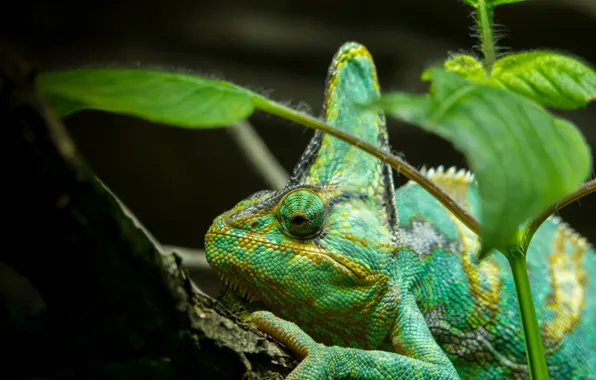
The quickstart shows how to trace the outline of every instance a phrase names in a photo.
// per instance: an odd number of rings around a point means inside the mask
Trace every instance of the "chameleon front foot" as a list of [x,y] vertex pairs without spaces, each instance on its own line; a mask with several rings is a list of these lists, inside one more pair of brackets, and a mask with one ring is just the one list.
[[259,311],[252,314],[252,320],[260,330],[267,333],[278,340],[303,361],[288,375],[287,379],[298,380],[349,379],[371,380],[394,379],[413,379],[454,380],[459,378],[451,365],[445,366],[437,365],[388,352],[382,351],[365,350],[335,346],[327,346],[317,343],[313,339],[294,323],[281,319],[266,311]]
[[332,378],[326,368],[325,353],[326,347],[322,344],[316,343],[313,339],[294,323],[278,318],[270,312],[264,311],[258,311],[251,314],[251,319],[256,325],[258,329],[268,334],[281,343],[303,361],[288,375],[287,379],[298,380],[315,380]]

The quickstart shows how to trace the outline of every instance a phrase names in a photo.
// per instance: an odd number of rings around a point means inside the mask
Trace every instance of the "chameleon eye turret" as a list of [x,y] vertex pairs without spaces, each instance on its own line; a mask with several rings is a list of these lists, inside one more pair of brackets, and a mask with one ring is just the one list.
[[327,212],[326,207],[323,201],[315,192],[306,189],[294,190],[288,194],[281,200],[276,217],[283,231],[293,237],[303,238],[311,238],[317,235],[321,230],[327,218]]

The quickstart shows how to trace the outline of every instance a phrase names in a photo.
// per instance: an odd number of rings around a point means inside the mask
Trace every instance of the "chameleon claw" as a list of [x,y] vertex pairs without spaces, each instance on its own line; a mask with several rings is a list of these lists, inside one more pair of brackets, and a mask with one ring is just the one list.
[[324,346],[317,343],[308,335],[294,323],[279,318],[270,312],[266,311],[258,311],[251,314],[251,319],[256,325],[259,330],[268,334],[280,342],[301,359],[305,358],[315,349]]

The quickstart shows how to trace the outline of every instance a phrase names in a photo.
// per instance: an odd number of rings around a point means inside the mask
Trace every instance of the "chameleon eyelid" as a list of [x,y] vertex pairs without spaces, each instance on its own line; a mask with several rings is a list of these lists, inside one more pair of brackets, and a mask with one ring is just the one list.
[[[276,222],[280,231],[292,239],[305,240],[309,240],[319,235],[327,223],[328,215],[327,205],[325,203],[317,193],[317,192],[309,188],[296,188],[293,189],[283,196],[275,207],[274,213]],[[284,217],[280,212],[287,198],[299,192],[305,192],[312,193],[321,202],[324,218],[320,225],[312,234],[300,235],[293,233],[286,228],[283,223]],[[305,221],[309,221],[306,217],[302,216]]]

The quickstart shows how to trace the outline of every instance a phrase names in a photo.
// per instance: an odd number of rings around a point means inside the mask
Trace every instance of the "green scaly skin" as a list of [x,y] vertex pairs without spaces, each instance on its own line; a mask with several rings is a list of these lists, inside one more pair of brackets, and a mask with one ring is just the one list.
[[[417,184],[411,182],[394,192],[391,167],[341,140],[316,132],[286,187],[279,192],[263,191],[249,197],[216,219],[205,238],[208,262],[230,286],[223,300],[296,353],[303,361],[288,377],[295,379],[353,378],[358,379],[409,378],[422,379],[469,379],[529,378],[522,331],[513,280],[506,258],[497,253],[478,265],[472,259],[478,247],[477,237]],[[585,240],[556,218],[550,218],[538,231],[528,251],[529,275],[552,379],[584,379],[596,374],[596,255]],[[347,42],[336,55],[329,71],[325,108],[326,120],[389,150],[384,115],[361,112],[353,103],[371,101],[380,95],[373,59],[363,46]],[[478,192],[471,173],[439,168],[425,174],[474,214],[478,215]]]

